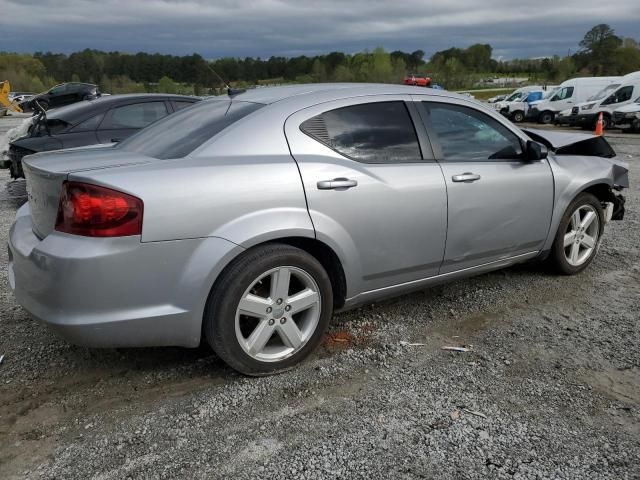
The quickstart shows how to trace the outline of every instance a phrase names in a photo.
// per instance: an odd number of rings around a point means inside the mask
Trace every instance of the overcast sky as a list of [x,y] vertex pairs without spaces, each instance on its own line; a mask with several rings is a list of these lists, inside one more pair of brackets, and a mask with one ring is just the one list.
[[179,54],[199,53],[205,57],[240,56],[268,57],[272,55],[289,56],[324,53],[336,50],[350,53],[382,46],[388,50],[424,50],[428,54],[453,46],[464,47],[474,43],[488,43],[494,46],[494,58],[534,57],[557,54],[565,55],[569,49],[574,52],[585,32],[596,23],[609,23],[619,35],[640,39],[640,0],[528,0],[388,0],[297,0],[0,0],[0,50],[23,52],[48,51],[68,53],[86,48],[132,52],[140,51]]

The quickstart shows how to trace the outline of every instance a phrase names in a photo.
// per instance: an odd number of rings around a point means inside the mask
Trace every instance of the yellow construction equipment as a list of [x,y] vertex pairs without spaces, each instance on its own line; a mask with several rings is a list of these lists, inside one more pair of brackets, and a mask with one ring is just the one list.
[[23,111],[22,110],[17,102],[13,102],[9,100],[9,94],[11,90],[10,84],[8,80],[3,81],[5,82],[0,82],[0,110],[5,109],[14,111],[19,113]]

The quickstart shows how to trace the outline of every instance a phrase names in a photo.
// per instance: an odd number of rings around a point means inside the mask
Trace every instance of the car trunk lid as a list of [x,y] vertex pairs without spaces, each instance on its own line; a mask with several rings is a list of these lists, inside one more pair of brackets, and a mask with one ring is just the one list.
[[111,148],[91,149],[72,151],[49,152],[25,157],[23,167],[27,184],[27,193],[33,226],[33,231],[42,240],[54,230],[57,214],[60,194],[63,182],[68,178],[69,174],[93,170],[118,167],[151,162],[153,158],[121,151]]

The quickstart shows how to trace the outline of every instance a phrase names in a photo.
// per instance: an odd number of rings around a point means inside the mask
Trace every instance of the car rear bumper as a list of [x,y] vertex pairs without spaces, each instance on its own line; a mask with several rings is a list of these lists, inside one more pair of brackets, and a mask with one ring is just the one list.
[[198,346],[201,335],[201,325],[206,299],[215,279],[222,269],[242,248],[222,238],[207,238],[143,243],[138,236],[114,238],[90,238],[54,232],[41,241],[34,233],[27,205],[21,208],[10,231],[8,277],[17,301],[34,317],[48,325],[72,343],[91,347]]

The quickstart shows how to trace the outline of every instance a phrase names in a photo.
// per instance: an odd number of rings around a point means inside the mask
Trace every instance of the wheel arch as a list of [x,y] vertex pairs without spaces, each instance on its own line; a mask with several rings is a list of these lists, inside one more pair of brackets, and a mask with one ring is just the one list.
[[344,305],[347,293],[347,282],[343,264],[336,252],[328,244],[314,238],[299,236],[283,236],[252,244],[249,248],[244,249],[228,259],[214,280],[209,289],[202,314],[201,321],[201,335],[204,335],[204,319],[207,314],[208,305],[211,294],[215,289],[224,271],[228,269],[233,262],[250,250],[266,245],[279,243],[289,245],[301,249],[316,259],[324,268],[329,276],[333,291],[334,309],[339,309]]

